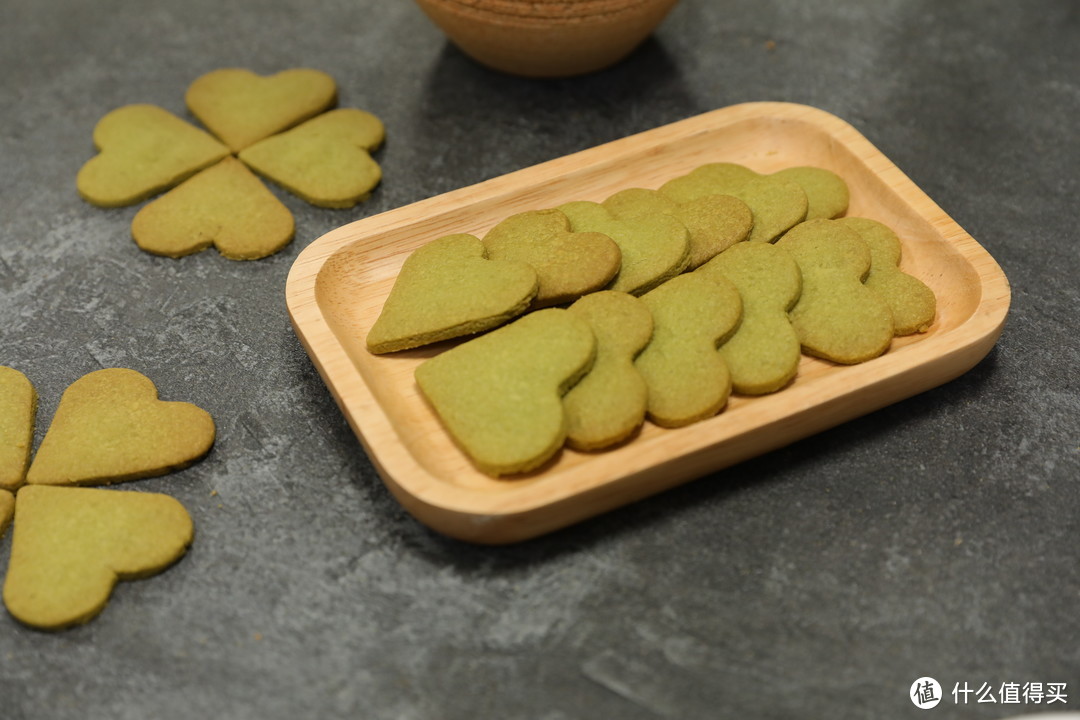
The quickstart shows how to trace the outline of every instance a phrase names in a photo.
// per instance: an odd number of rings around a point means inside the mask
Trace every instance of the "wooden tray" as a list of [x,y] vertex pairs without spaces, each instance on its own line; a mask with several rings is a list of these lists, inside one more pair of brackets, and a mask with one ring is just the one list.
[[[943,383],[967,371],[988,353],[1002,330],[1011,297],[1008,281],[992,257],[857,131],[837,117],[811,107],[782,103],[749,103],[717,110],[345,225],[317,239],[298,256],[287,279],[286,300],[296,332],[387,486],[404,507],[423,523],[450,536],[478,543],[508,543],[540,535],[779,447]],[[857,366],[840,366],[804,357],[794,384],[776,394],[755,398],[733,396],[726,410],[709,420],[671,431],[647,424],[633,441],[603,453],[563,451],[539,471],[509,479],[493,479],[477,471],[448,435],[414,384],[414,367],[449,344],[384,356],[368,354],[363,343],[405,258],[418,247],[445,234],[465,232],[480,236],[508,215],[577,200],[599,201],[626,187],[655,187],[706,162],[737,162],[764,173],[795,165],[816,165],[838,172],[852,188],[849,215],[874,218],[892,227],[904,241],[903,268],[931,286],[938,299],[938,318],[928,334],[897,339],[886,355]]]

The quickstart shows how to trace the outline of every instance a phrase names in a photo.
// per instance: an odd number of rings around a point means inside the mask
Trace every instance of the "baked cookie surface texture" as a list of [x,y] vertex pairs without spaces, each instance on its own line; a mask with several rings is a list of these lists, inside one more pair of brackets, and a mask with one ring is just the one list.
[[724,278],[713,280],[695,272],[676,277],[640,298],[652,313],[654,324],[653,338],[634,362],[648,385],[648,418],[658,426],[679,427],[713,416],[726,405],[731,389],[730,372],[716,348],[734,332],[741,318],[742,307],[737,288]]
[[894,334],[891,310],[879,295],[862,283],[871,268],[871,254],[867,243],[854,231],[837,220],[818,219],[801,223],[783,236],[776,244],[791,253],[799,267],[803,281],[802,293],[789,315],[805,353],[843,364],[855,364],[879,356],[887,350]]
[[99,153],[84,164],[77,175],[76,184],[79,194],[90,203],[104,207],[115,207],[131,205],[177,184],[200,170],[213,164],[228,156],[230,150],[210,135],[161,108],[151,105],[129,105],[114,110],[103,117],[93,129],[93,142]]
[[183,555],[194,537],[191,517],[177,500],[162,494],[83,488],[28,486],[19,490],[11,553],[3,588],[4,605],[17,620],[39,629],[56,630],[87,622],[102,611],[117,580],[147,577],[167,568]]
[[0,539],[2,539],[7,529],[11,522],[14,512],[15,498],[13,494],[6,490],[0,490]]
[[727,248],[746,239],[752,229],[753,217],[750,208],[742,201],[731,195],[703,195],[680,203],[658,191],[641,188],[629,188],[618,192],[604,200],[602,204],[617,217],[631,221],[636,221],[654,214],[667,214],[677,219],[686,227],[690,240],[689,258],[687,264],[688,269],[696,268]]
[[520,212],[501,221],[484,236],[483,243],[490,259],[519,261],[529,264],[537,272],[539,287],[532,307],[538,308],[572,301],[587,293],[603,289],[617,274],[621,266],[621,253],[617,244],[608,236],[598,232],[573,232],[570,221],[565,214],[556,209]]
[[453,438],[482,472],[496,476],[531,471],[544,463],[560,449],[566,439],[566,421],[561,397],[590,367],[594,359],[596,342],[588,324],[567,309],[549,308],[528,314],[512,323],[446,351],[420,364],[414,372],[418,385]]
[[367,348],[374,353],[387,353],[484,331],[500,325],[525,311],[536,294],[538,283],[535,271],[527,263],[505,260],[489,260],[482,242],[470,234],[457,234],[439,238],[415,250],[405,261],[377,319],[366,337]]
[[738,290],[742,301],[743,315],[737,331],[718,349],[730,371],[734,391],[741,394],[758,395],[773,392],[782,388],[796,376],[801,356],[800,342],[787,314],[800,296],[802,285],[801,274],[792,256],[781,247],[766,243],[741,243],[730,248],[696,271],[712,279],[722,277],[732,282]]
[[270,76],[261,76],[247,69],[225,68],[206,73],[192,82],[185,95],[185,101],[190,111],[234,152],[238,152],[256,142],[304,121],[333,106],[337,96],[336,84],[332,77],[321,71],[303,68],[286,70]]
[[771,242],[792,227],[806,218],[808,207],[806,194],[798,183],[778,177],[759,174],[741,165],[730,163],[710,163],[699,167],[686,175],[670,180],[661,187],[660,191],[677,202],[686,203],[704,196],[718,194],[735,196],[747,204],[753,213],[753,226],[747,239],[751,241]]
[[573,201],[557,208],[568,217],[573,232],[597,232],[608,236],[618,245],[621,255],[621,265],[616,275],[605,289],[638,295],[648,291],[685,270],[690,260],[690,247],[689,234],[685,226],[671,215],[658,213],[641,216],[631,221],[620,220],[601,204],[587,201]]
[[849,188],[844,180],[836,174],[826,169],[809,166],[797,166],[774,172],[770,176],[796,182],[806,193],[808,206],[806,220],[838,218],[846,212],[850,198]]
[[195,175],[140,209],[132,222],[132,236],[138,246],[149,253],[176,258],[204,250],[213,244],[223,256],[236,260],[259,259],[277,252],[292,240],[295,228],[293,214],[237,159],[230,157]]
[[34,431],[37,397],[34,387],[24,374],[12,368],[0,366],[0,490],[14,490],[23,484],[29,462]]
[[160,401],[153,382],[134,370],[112,368],[89,373],[70,385],[62,396],[53,419],[27,473],[27,483],[39,485],[95,485],[116,483],[164,474],[188,466],[208,453],[216,437],[214,422],[206,411],[190,403]]
[[634,360],[648,343],[652,335],[653,321],[649,309],[641,300],[622,292],[606,290],[584,296],[569,307],[569,311],[577,314],[587,322],[595,335],[597,343],[596,359],[590,370],[563,398],[568,422],[567,443],[573,448],[583,450],[597,450],[609,447],[629,438],[643,423],[647,409],[648,389],[644,380],[634,365]]
[[845,227],[855,230],[868,245],[872,259],[870,271],[865,281],[865,285],[879,295],[886,303],[892,312],[895,335],[905,335],[927,331],[934,320],[936,313],[936,298],[932,290],[919,279],[900,270],[899,266],[902,250],[901,242],[894,231],[882,223],[866,218],[843,218],[838,221]]
[[257,172],[314,205],[329,208],[349,208],[366,199],[382,179],[382,170],[370,154],[382,144],[385,134],[384,126],[377,117],[365,111],[352,108],[340,108],[320,115],[292,129],[265,139],[241,151],[238,157]]

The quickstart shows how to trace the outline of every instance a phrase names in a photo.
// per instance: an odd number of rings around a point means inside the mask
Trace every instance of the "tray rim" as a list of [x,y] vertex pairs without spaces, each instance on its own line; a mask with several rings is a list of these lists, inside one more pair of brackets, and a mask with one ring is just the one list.
[[[994,258],[855,128],[832,113],[809,106],[783,102],[750,102],[721,108],[564,156],[346,224],[324,234],[300,252],[289,271],[284,293],[293,329],[378,472],[396,499],[418,520],[440,532],[470,542],[497,544],[528,539],[658,492],[795,441],[947,382],[971,368],[990,351],[1003,329],[1010,302],[1009,282]],[[336,335],[316,299],[316,282],[324,264],[336,253],[370,236],[407,226],[428,210],[452,203],[460,206],[522,192],[535,185],[534,176],[579,168],[626,150],[639,151],[642,140],[659,145],[744,120],[765,118],[796,120],[814,125],[857,155],[890,189],[903,197],[970,266],[979,280],[980,299],[971,314],[957,326],[904,348],[903,358],[892,352],[868,364],[845,368],[845,377],[862,397],[874,390],[873,399],[852,412],[844,407],[846,394],[833,393],[815,402],[809,398],[793,412],[722,439],[728,446],[754,432],[757,436],[737,451],[695,442],[661,462],[624,472],[613,466],[612,454],[596,454],[587,461],[604,480],[555,496],[527,491],[498,494],[453,486],[431,475],[400,443],[386,442],[390,421]],[[760,438],[762,429],[778,422],[800,425],[799,432],[774,445]],[[656,480],[656,474],[677,460],[682,466],[666,480]],[[721,465],[716,463],[716,452],[727,456]]]

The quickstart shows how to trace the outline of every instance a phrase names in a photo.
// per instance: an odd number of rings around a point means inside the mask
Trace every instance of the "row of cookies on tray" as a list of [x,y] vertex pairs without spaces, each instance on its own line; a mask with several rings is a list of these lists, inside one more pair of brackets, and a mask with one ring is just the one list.
[[602,450],[629,439],[645,419],[664,427],[678,427],[711,417],[725,408],[730,392],[757,395],[778,391],[793,381],[802,353],[845,364],[862,362],[886,352],[894,336],[926,331],[935,317],[935,297],[924,283],[898,269],[902,243],[891,229],[872,219],[845,217],[849,195],[846,183],[831,171],[803,166],[764,176],[740,165],[713,162],[656,189],[628,188],[599,203],[580,201],[506,217],[481,239],[463,234],[445,236],[423,246],[407,258],[366,341],[371,353],[388,353],[491,330],[423,362],[416,370],[417,384],[455,440],[482,472],[497,476],[535,470],[566,444],[581,450]]

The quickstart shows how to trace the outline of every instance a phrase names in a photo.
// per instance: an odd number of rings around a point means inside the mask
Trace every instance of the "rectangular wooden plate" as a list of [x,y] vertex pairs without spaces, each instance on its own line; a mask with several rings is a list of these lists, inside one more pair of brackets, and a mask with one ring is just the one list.
[[[855,129],[832,114],[806,106],[783,103],[747,103],[710,112],[345,225],[317,239],[297,257],[287,281],[286,300],[296,332],[390,491],[416,519],[449,536],[480,543],[507,543],[534,537],[753,457],[936,386],[966,372],[988,353],[1002,330],[1010,300],[1009,283],[992,257]],[[938,316],[929,333],[895,340],[887,354],[857,366],[840,366],[806,357],[794,383],[780,392],[757,398],[733,396],[725,410],[713,418],[681,429],[662,429],[647,423],[632,441],[606,452],[584,453],[565,450],[539,471],[509,479],[494,479],[477,471],[448,435],[414,383],[414,367],[450,344],[382,356],[369,354],[363,343],[406,257],[417,247],[448,233],[481,235],[508,215],[577,200],[599,201],[628,186],[654,188],[707,162],[736,162],[763,173],[801,164],[829,168],[846,180],[852,192],[848,215],[874,218],[892,227],[903,240],[902,268],[930,285],[938,300]]]

